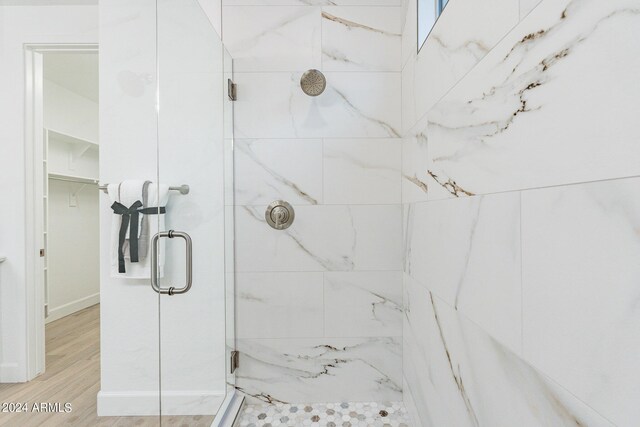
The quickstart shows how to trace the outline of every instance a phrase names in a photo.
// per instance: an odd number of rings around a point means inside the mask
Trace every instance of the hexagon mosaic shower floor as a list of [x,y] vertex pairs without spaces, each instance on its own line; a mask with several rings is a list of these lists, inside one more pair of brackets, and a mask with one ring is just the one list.
[[410,427],[409,418],[402,402],[386,402],[382,403],[376,402],[344,402],[342,403],[314,404],[285,404],[263,405],[245,405],[236,426],[245,427],[298,426],[327,427]]

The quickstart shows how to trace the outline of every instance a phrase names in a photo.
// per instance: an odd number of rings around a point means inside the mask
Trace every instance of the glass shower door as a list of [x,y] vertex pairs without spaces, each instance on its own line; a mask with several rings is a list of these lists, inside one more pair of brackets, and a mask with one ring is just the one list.
[[172,190],[166,206],[164,226],[155,240],[158,253],[157,287],[160,291],[159,312],[160,412],[165,424],[210,425],[225,396],[227,385],[233,378],[228,378],[230,355],[235,343],[228,341],[234,328],[232,315],[227,318],[227,305],[233,307],[233,211],[228,208],[233,202],[228,200],[229,188],[233,189],[232,124],[232,113],[227,93],[227,81],[232,73],[230,58],[225,52],[220,38],[196,0],[157,0],[158,144],[158,183],[162,186],[184,188],[183,192]]

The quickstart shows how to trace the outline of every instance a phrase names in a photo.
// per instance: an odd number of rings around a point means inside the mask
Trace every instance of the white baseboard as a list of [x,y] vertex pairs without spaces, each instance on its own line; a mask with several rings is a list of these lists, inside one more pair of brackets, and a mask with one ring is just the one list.
[[[159,414],[158,392],[143,391],[125,392],[111,392],[99,391],[97,398],[97,408],[98,416],[151,416]],[[162,391],[162,415],[216,415],[225,397],[224,391]]]
[[24,377],[25,372],[19,369],[18,363],[2,363],[0,366],[0,383],[17,383],[27,381]]
[[59,307],[53,308],[50,307],[45,323],[49,323],[71,314],[99,303],[100,301],[100,295],[101,294],[97,293],[63,305]]

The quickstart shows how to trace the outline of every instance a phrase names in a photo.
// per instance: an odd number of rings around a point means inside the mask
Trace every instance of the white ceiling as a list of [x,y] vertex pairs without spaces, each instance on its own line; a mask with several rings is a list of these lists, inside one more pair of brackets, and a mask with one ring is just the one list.
[[45,78],[67,89],[98,103],[98,54],[97,53],[46,53],[44,56],[44,78]]

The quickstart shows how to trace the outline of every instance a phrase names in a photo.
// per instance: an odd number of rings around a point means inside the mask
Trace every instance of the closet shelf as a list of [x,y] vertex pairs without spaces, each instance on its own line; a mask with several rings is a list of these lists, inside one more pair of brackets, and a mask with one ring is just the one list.
[[99,180],[96,178],[84,177],[65,174],[49,173],[47,178],[60,181],[73,182],[88,184],[98,184]]
[[74,162],[90,150],[97,150],[98,146],[98,142],[71,135],[48,128],[47,130],[47,140],[49,141],[52,139],[66,143],[70,147],[71,162]]
[[72,135],[59,131],[47,127],[47,131],[51,137],[53,137],[57,140],[71,144],[82,145],[88,144],[92,146],[99,146],[97,141],[90,140]]

